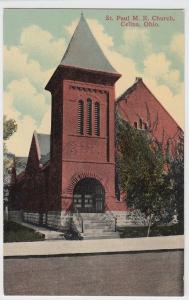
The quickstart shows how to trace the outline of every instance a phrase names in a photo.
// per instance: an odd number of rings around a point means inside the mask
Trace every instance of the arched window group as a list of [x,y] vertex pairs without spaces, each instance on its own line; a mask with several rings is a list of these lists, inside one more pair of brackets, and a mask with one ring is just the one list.
[[143,122],[141,118],[140,118],[138,122],[134,122],[134,128],[141,130],[147,130],[148,128],[148,126],[146,122]]
[[[89,98],[88,97],[86,104],[86,108],[87,112],[86,117],[86,134],[90,136],[93,135],[100,136],[100,103],[98,102],[94,102]],[[80,135],[84,135],[85,130],[84,117],[85,104],[83,100],[79,100],[78,103],[78,123],[77,121],[78,127],[78,132]]]

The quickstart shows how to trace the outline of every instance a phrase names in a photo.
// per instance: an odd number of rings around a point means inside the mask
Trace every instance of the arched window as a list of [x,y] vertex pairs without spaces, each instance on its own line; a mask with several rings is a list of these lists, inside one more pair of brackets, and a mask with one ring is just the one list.
[[137,130],[137,122],[134,122],[134,126]]
[[92,135],[92,101],[91,99],[87,99],[87,133],[88,135]]
[[95,125],[94,123],[95,127],[95,135],[100,136],[100,104],[97,102],[95,102],[95,112],[94,110],[95,118]]
[[83,133],[84,122],[83,120],[84,118],[84,102],[81,100],[79,100],[78,105],[78,133],[82,135],[83,135],[84,131]]

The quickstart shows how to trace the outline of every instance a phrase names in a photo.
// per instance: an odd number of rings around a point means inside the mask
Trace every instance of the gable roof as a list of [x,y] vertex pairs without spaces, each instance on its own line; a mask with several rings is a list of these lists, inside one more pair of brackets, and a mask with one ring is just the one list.
[[65,53],[60,63],[61,66],[69,66],[81,68],[83,69],[99,71],[111,73],[117,73],[117,72],[108,61],[93,35],[85,19],[81,13],[81,17],[79,22],[72,37]]

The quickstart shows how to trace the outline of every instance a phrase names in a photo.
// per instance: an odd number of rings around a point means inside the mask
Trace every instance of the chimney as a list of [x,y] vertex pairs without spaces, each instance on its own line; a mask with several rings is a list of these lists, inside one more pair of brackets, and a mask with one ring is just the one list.
[[135,81],[136,83],[142,81],[142,77],[136,77]]

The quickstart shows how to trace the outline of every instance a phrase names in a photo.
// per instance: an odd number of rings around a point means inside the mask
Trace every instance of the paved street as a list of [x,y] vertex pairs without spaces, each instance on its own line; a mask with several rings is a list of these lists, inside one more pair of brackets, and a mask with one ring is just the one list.
[[183,250],[169,251],[139,253],[109,254],[90,255],[76,256],[23,258],[10,258],[4,260],[4,291],[5,295],[101,295],[150,296],[177,296],[183,294]]

